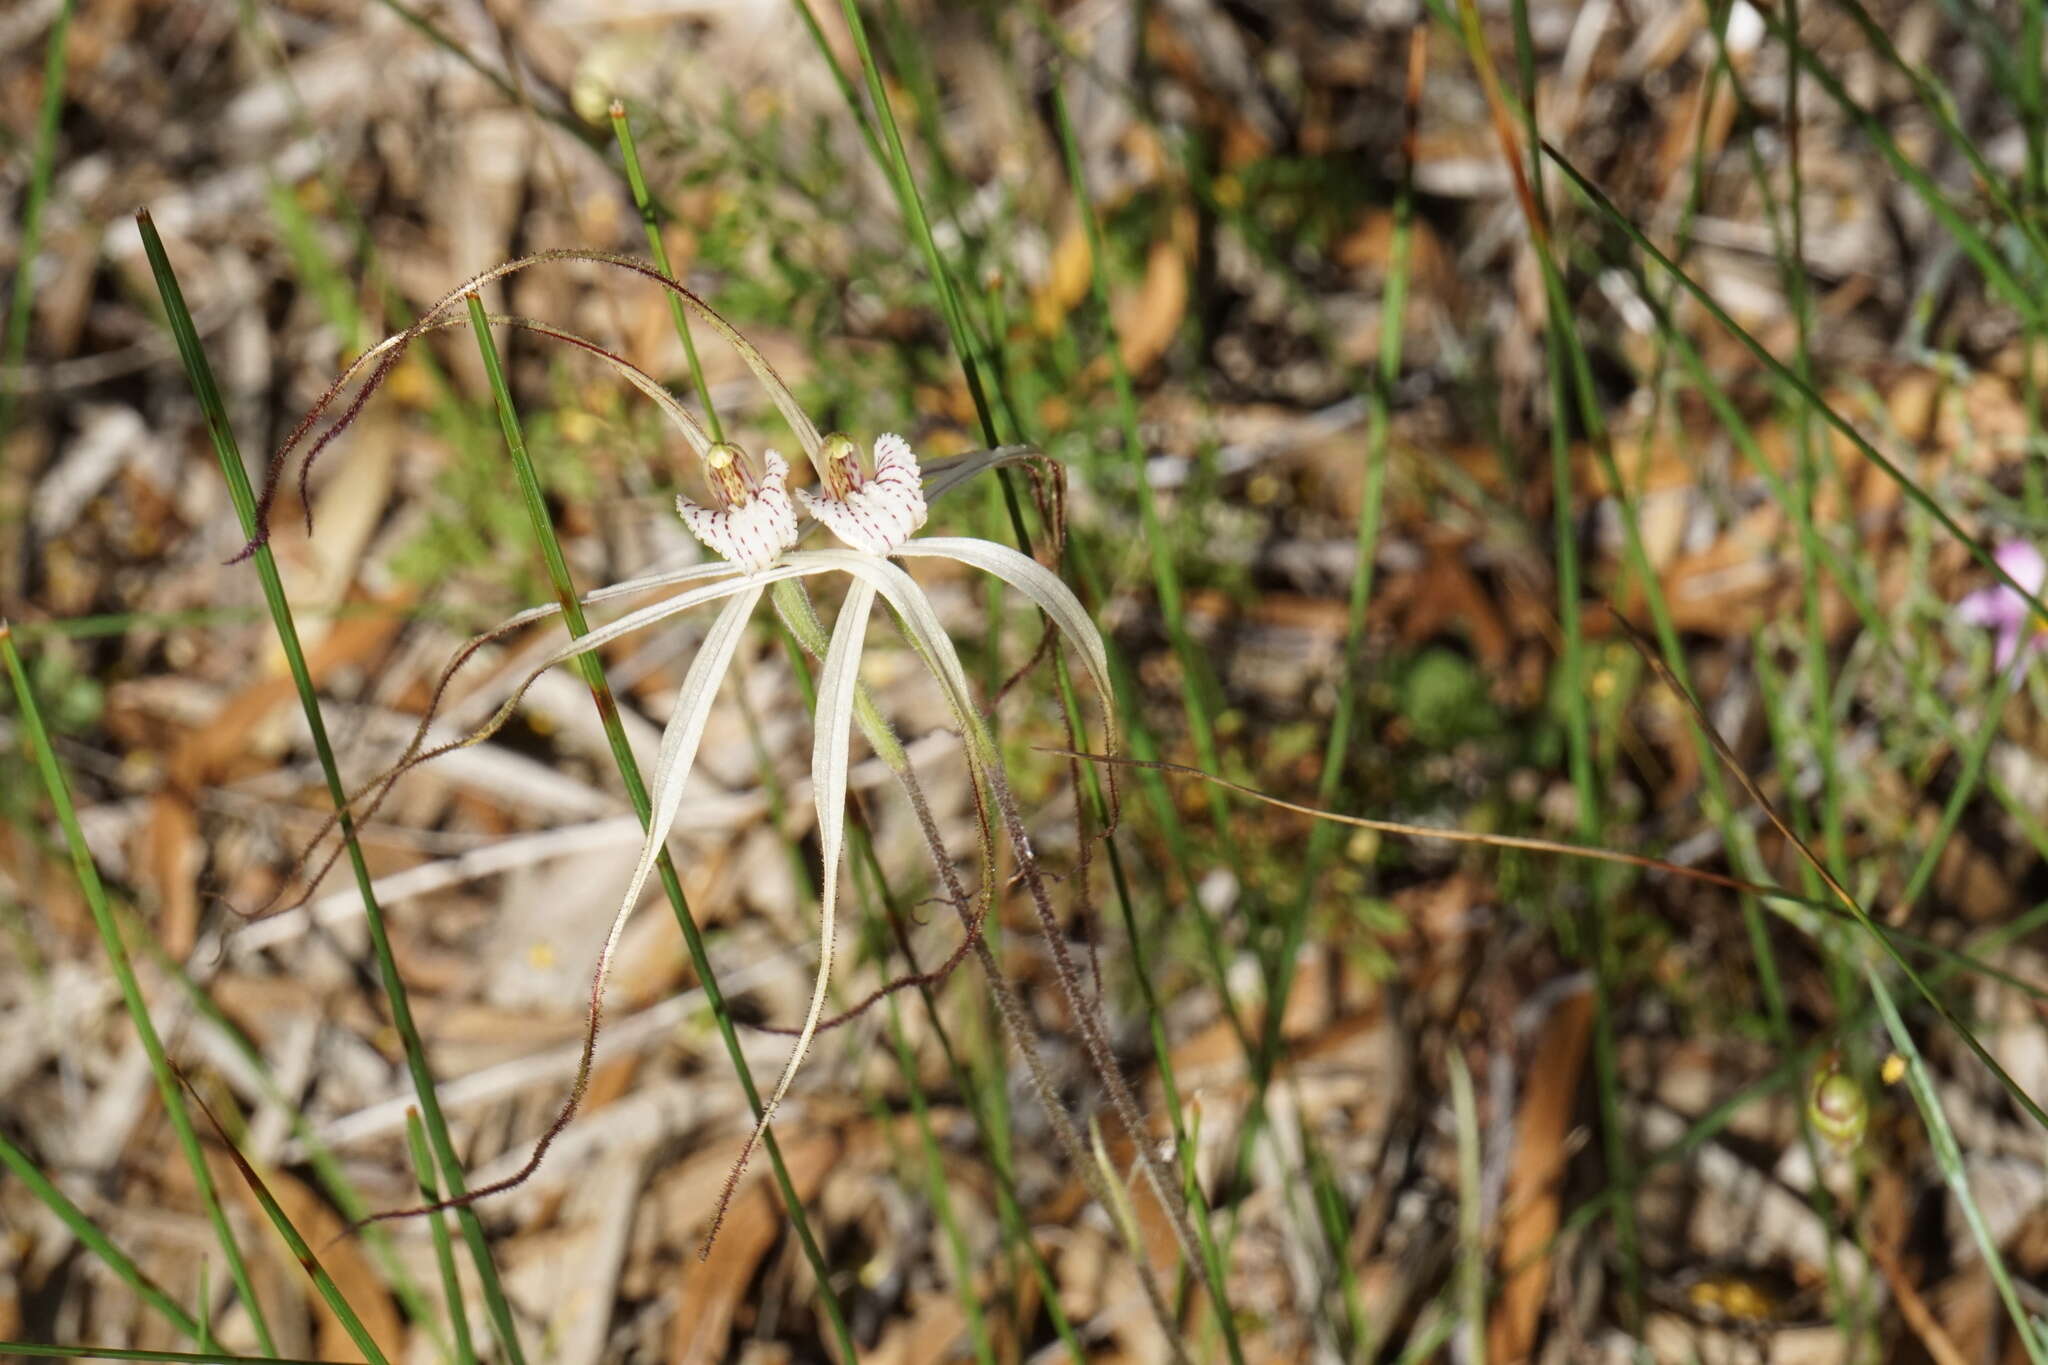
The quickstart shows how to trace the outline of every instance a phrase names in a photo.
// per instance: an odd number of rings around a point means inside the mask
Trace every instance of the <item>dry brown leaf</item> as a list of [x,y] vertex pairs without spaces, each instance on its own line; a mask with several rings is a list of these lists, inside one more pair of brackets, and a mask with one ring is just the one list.
[[157,936],[167,952],[182,962],[191,951],[196,939],[199,910],[198,875],[205,856],[195,809],[181,793],[168,788],[152,796],[147,817],[142,827],[146,856],[141,860],[158,899]]
[[[1145,271],[1140,283],[1115,297],[1112,304],[1114,328],[1125,366],[1133,376],[1142,375],[1162,356],[1186,316],[1189,294],[1187,258],[1174,240],[1154,242],[1148,250]],[[1105,379],[1111,371],[1107,353],[1090,368],[1091,378],[1099,370]]]
[[1591,1030],[1591,994],[1583,990],[1561,1002],[1546,1021],[1526,1070],[1528,1079],[1516,1120],[1516,1141],[1503,1204],[1500,1261],[1507,1275],[1488,1326],[1488,1358],[1505,1363],[1526,1360],[1534,1344],[1550,1281],[1549,1247],[1560,1223],[1560,1186],[1566,1158],[1565,1141],[1577,1103],[1579,1083]]
[[[671,1332],[671,1357],[679,1365],[725,1359],[734,1320],[763,1259],[783,1230],[788,1215],[777,1198],[755,1174],[732,1202],[725,1224],[707,1259],[699,1259],[693,1251],[685,1263],[678,1288],[680,1307]],[[842,1143],[832,1134],[808,1134],[783,1139],[783,1151],[790,1178],[800,1200],[811,1200],[840,1155]],[[701,1185],[702,1197],[691,1200],[708,1214],[725,1171],[726,1155],[722,1149],[692,1164],[693,1185]]]
[[956,1293],[929,1292],[917,1296],[912,1302],[908,1316],[894,1321],[863,1359],[888,1365],[925,1365],[954,1358],[953,1346],[962,1340],[966,1327],[965,1313]]

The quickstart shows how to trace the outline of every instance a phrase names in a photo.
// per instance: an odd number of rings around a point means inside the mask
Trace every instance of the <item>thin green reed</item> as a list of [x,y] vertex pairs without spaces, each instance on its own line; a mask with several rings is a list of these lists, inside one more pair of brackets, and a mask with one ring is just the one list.
[[[263,1056],[198,983],[184,965],[171,958],[155,938],[145,933],[136,935],[143,951],[181,991],[190,1007],[210,1025],[243,1062],[263,1101],[286,1115],[292,1135],[301,1145],[305,1162],[338,1211],[353,1224],[376,1212],[347,1177],[338,1158],[296,1102],[281,1089]],[[448,1345],[435,1323],[431,1307],[404,1261],[399,1258],[383,1225],[373,1224],[361,1228],[361,1237],[401,1306],[431,1334],[437,1350],[446,1357]],[[137,919],[129,907],[117,907],[135,935]]]
[[[1163,623],[1186,679],[1180,694],[1200,765],[1212,772],[1221,771],[1211,707],[1217,688],[1208,654],[1199,648],[1188,632],[1172,529],[1162,524],[1147,472],[1134,389],[1116,332],[1107,279],[1107,250],[1098,213],[1087,187],[1085,171],[1057,70],[1051,83],[1052,106],[1076,206],[1084,227],[1090,253],[1090,286],[1099,321],[1103,328],[1126,457]],[[1248,883],[1221,789],[1210,787],[1207,792],[1213,823],[1223,844],[1224,858],[1242,886]]]
[[191,1094],[209,1120],[247,1188],[293,1256],[369,1365],[390,1365],[386,1357],[313,1250],[290,1221],[262,1179],[234,1143],[232,1138],[196,1088]]
[[[1509,100],[1494,69],[1474,0],[1459,0],[1459,26],[1466,51],[1493,108],[1503,156],[1515,177],[1526,232],[1544,280],[1554,547],[1557,568],[1557,606],[1561,639],[1558,665],[1562,678],[1569,768],[1576,797],[1579,840],[1590,845],[1602,840],[1603,816],[1594,768],[1587,654],[1582,621],[1582,567],[1579,556],[1569,420],[1575,408],[1574,380],[1580,396],[1591,390],[1571,308],[1552,252],[1540,160],[1536,153],[1538,118],[1533,44],[1524,3],[1512,7],[1521,99]],[[1622,1116],[1614,1017],[1616,886],[1612,877],[1591,878],[1594,1000],[1593,1051],[1600,1103],[1602,1146],[1611,1180],[1625,1190],[1634,1187],[1633,1155]],[[1614,1227],[1621,1262],[1625,1321],[1639,1321],[1643,1309],[1640,1246],[1632,1201],[1616,1205]],[[1505,116],[1510,108],[1522,122],[1530,142],[1528,167],[1518,162]],[[1627,500],[1596,417],[1589,433],[1607,457],[1606,466],[1619,500]]]
[[[1262,1039],[1255,1041],[1242,1028],[1227,980],[1221,947],[1208,914],[1198,914],[1196,921],[1224,1009],[1253,1068],[1253,1095],[1248,1120],[1239,1127],[1232,1184],[1244,1180],[1255,1140],[1265,1128],[1265,1094],[1281,1044],[1276,1031],[1294,982],[1292,973],[1277,968],[1296,959],[1305,936],[1312,883],[1306,879],[1297,905],[1283,911],[1279,952],[1267,955],[1267,1010]],[[1031,12],[1035,25],[1075,69],[1087,69],[1097,82],[1119,93],[1134,115],[1174,150],[1191,189],[1204,207],[1237,230],[1248,245],[1277,267],[1276,277],[1286,280],[1288,265],[1256,218],[1216,194],[1188,135],[1158,124],[1137,94],[1075,50],[1064,31],[1036,4]],[[1183,835],[1177,811],[1156,771],[1141,768],[1137,780],[1158,816],[1171,859],[1190,885],[1193,853]],[[1376,404],[1368,439],[1367,501],[1376,507],[1375,482],[1382,478],[1388,428],[1383,407]],[[1405,262],[1396,270],[1383,303],[1386,333],[1393,338],[1382,351],[1382,360],[1393,358],[1398,372],[1400,297],[1405,294]],[[1315,336],[1334,368],[1371,396],[1382,387],[1341,358],[1327,328],[1317,326]],[[1354,644],[1363,627],[1363,604],[1370,589],[1371,547],[1364,550],[1352,585],[1356,623],[1349,632]],[[1349,1306],[1355,1299],[1353,1275],[1341,1252],[1342,1238],[1333,1236],[1330,1245],[1339,1284]],[[1131,747],[1137,757],[1157,757],[1141,718],[1132,718]],[[1077,550],[1073,557],[1077,571],[1097,594],[1101,589],[1091,576],[1087,555]],[[1161,1057],[1170,1112],[1179,1112],[1170,1063]],[[1302,1134],[1314,1181],[1321,1182],[1311,1134]],[[1112,641],[1112,659],[1122,685],[1136,693]],[[1324,1183],[1318,1183],[1317,1197],[1325,1205],[1342,1198]],[[1311,834],[1311,849],[1330,834],[1320,823]],[[1373,519],[1361,518],[1360,536],[1373,537]],[[1341,686],[1355,689],[1356,671],[1346,668]],[[1304,290],[1294,289],[1297,302],[1313,307]],[[1333,731],[1331,753],[1340,751],[1339,727]],[[1341,765],[1326,770],[1326,779],[1341,775]],[[1149,990],[1149,980],[1141,974],[1140,986]],[[1138,940],[1134,921],[1130,926],[1134,943]]]
[[[454,1342],[455,1365],[474,1365],[476,1355],[446,1222],[443,1213],[435,1212],[427,1216]],[[434,1177],[434,1165],[417,1108],[408,1106],[406,1113],[408,1149],[414,1169],[418,1191],[423,1206],[441,1202],[440,1188]]]
[[[889,151],[883,163],[892,180],[914,236],[924,255],[945,320],[961,360],[964,377],[986,440],[991,448],[1001,444],[981,375],[979,341],[969,326],[950,272],[939,253],[928,217],[912,173],[905,147],[867,36],[865,25],[854,0],[842,0],[842,9],[853,37],[866,84]],[[1024,535],[1020,509],[1012,508],[1020,538]]]
[[[64,1192],[48,1179],[30,1155],[0,1132],[0,1165],[12,1174],[79,1239],[81,1243],[176,1331],[204,1345],[205,1327],[159,1286],[89,1218]],[[0,1342],[0,1354],[21,1354],[18,1345]],[[0,624],[0,636],[6,628]]]
[[[393,1021],[444,1181],[455,1198],[467,1191],[461,1165],[444,1118],[402,976],[397,969],[382,911],[360,846],[312,678],[272,552],[267,544],[257,544],[252,556],[274,626],[303,711],[365,911],[365,921]],[[223,401],[160,238],[146,210],[138,215],[138,226],[187,376],[208,424],[214,448],[244,535],[253,543],[261,534],[255,499]],[[524,1365],[524,1354],[479,1217],[465,1205],[457,1214],[500,1344],[512,1365]]]
[[1972,1190],[1964,1158],[1921,1053],[1875,963],[1865,963],[1865,975],[1877,1009],[1898,1052],[1906,1061],[1911,1094],[1923,1117],[1935,1162],[1959,1207],[1968,1229],[2032,1365],[2048,1365],[2048,1349],[2041,1340],[2036,1322],[2020,1300],[1999,1245]]
[[[619,146],[632,197],[655,264],[664,276],[675,279],[655,206],[645,181],[626,108],[621,101],[613,100],[608,113]],[[664,291],[676,332],[682,343],[694,386],[714,443],[725,441],[722,424],[709,390],[682,297],[671,291]]]
[[[540,552],[572,639],[590,632],[524,439],[523,432],[480,299],[472,292],[466,299],[470,320]],[[657,872],[683,935],[715,1021],[752,1113],[759,1118],[763,1105],[739,1042],[730,1009],[716,978],[706,948],[668,852],[664,848],[657,861]],[[850,1324],[771,1127],[761,1135],[776,1183],[812,1272],[844,1360],[857,1360]],[[588,685],[618,770],[643,828],[651,819],[651,807],[644,779],[624,732],[616,702],[597,656],[587,653],[577,657],[578,670]]]
[[[123,936],[180,992],[188,1006],[238,1055],[265,1102],[274,1105],[287,1116],[293,1136],[305,1147],[306,1162],[337,1208],[350,1221],[359,1220],[374,1212],[348,1179],[334,1155],[302,1111],[281,1091],[264,1058],[193,977],[186,965],[173,958],[129,904],[111,900]],[[380,1226],[365,1227],[363,1237],[391,1289],[409,1314],[423,1322],[429,1322],[431,1309]],[[35,631],[18,626],[12,632],[18,641],[27,641],[41,634],[62,634],[57,631]],[[73,1221],[65,1208],[51,1207],[67,1224]],[[435,1331],[435,1343],[445,1356],[446,1344]],[[100,1243],[87,1243],[98,1255]]]
[[[1821,476],[1811,407],[1794,396],[1789,404],[1799,461],[1798,498],[1791,512],[1800,528],[1802,596],[1806,682],[1810,692],[1808,731],[1820,773],[1823,846],[1831,867],[1840,873],[1848,864],[1841,781],[1836,755],[1832,676],[1822,612],[1818,515]],[[1781,37],[1787,48],[1784,129],[1787,183],[1783,234],[1778,234],[1781,277],[1795,326],[1795,371],[1812,386],[1815,378],[1812,354],[1814,309],[1805,261],[1806,244],[1799,65],[1799,0],[1785,0]],[[1730,79],[1739,88],[1739,74]]]
[[0,651],[20,709],[25,737],[63,832],[75,872],[137,1036],[144,1049],[163,1104],[199,1196],[263,1352],[275,1354],[276,1345],[242,1253],[202,1151],[179,1078],[165,1052],[77,816],[76,809],[10,630],[0,621]]

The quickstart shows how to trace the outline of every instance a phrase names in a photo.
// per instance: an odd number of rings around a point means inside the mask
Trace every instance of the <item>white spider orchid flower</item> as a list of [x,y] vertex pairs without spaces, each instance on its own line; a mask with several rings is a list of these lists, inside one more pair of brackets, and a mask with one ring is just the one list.
[[705,507],[679,494],[675,506],[689,532],[715,553],[753,574],[766,567],[797,542],[797,514],[786,487],[789,465],[772,449],[764,455],[765,474],[756,479],[738,446],[720,442],[705,451],[703,462],[720,508]]
[[900,436],[888,433],[875,440],[873,474],[863,472],[856,445],[851,438],[836,432],[824,438],[817,463],[825,491],[822,496],[799,490],[795,496],[806,511],[844,543],[868,553],[885,557],[892,554],[926,522],[927,511],[918,463],[907,442]]

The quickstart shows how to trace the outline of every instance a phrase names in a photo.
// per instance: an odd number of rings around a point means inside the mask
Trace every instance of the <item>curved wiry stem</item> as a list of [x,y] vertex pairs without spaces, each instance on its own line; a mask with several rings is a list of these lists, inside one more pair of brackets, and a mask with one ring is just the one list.
[[[732,346],[758,378],[812,460],[817,459],[823,440],[784,382],[757,349],[705,300],[646,261],[613,253],[558,248],[505,262],[470,277],[427,308],[413,325],[368,349],[341,373],[302,418],[270,460],[257,504],[258,532],[230,563],[246,558],[267,539],[270,512],[290,458],[351,383],[367,369],[367,378],[335,419],[308,446],[301,461],[298,483],[310,530],[311,502],[308,492],[311,467],[326,447],[359,416],[360,412],[419,336],[450,324],[447,313],[485,285],[536,265],[561,261],[583,261],[619,269],[643,277],[681,299]],[[611,353],[564,332],[557,335],[611,358]]]

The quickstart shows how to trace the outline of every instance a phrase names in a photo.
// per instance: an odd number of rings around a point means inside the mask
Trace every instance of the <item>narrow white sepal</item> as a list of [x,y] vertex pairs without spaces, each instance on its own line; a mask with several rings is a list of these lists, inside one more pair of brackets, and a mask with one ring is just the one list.
[[877,591],[869,582],[855,579],[842,606],[827,651],[818,687],[812,772],[822,863],[819,963],[809,1008],[794,1048],[755,1128],[756,1139],[767,1126],[795,1077],[822,1016],[833,955],[837,894],[843,853],[846,797],[850,770],[850,747],[856,682],[866,629]]
[[595,1000],[600,998],[617,943],[672,828],[721,680],[730,666],[747,624],[765,589],[760,583],[749,582],[722,608],[693,659],[664,733],[653,774],[649,822],[636,866],[600,954]]
[[1017,550],[982,539],[951,537],[926,537],[906,543],[896,553],[905,558],[921,556],[948,559],[991,574],[1025,595],[1047,615],[1081,657],[1102,702],[1110,752],[1115,752],[1119,742],[1114,720],[1114,698],[1105,646],[1097,627],[1067,585],[1050,570]]

